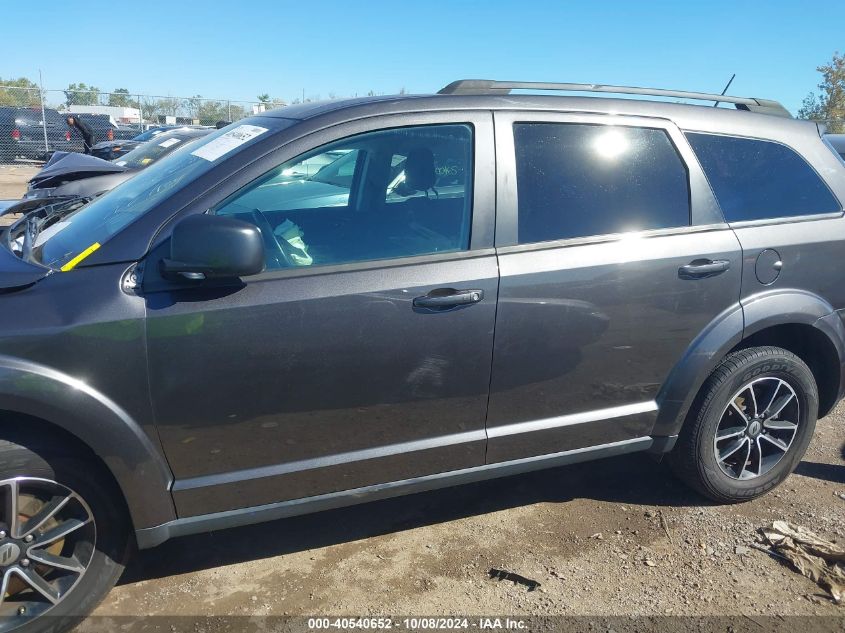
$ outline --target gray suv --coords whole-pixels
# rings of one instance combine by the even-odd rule
[[[739,502],[762,495],[784,481],[805,453],[817,418],[830,412],[843,392],[845,286],[839,268],[845,246],[845,167],[811,122],[792,120],[779,104],[766,100],[638,88],[475,81],[453,82],[436,95],[378,97],[291,106],[240,121],[182,148],[85,206],[56,204],[26,215],[0,235],[0,632],[24,624],[40,631],[91,610],[117,580],[132,549],[154,547],[169,538],[636,451],[661,454],[691,487],[719,502]],[[605,92],[723,102],[736,109],[584,96],[509,94],[510,89]],[[325,165],[314,174],[300,173],[303,164]]]

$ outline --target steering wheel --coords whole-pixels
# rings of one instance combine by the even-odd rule
[[[280,240],[274,233],[273,227],[264,214],[258,208],[251,211],[255,223],[259,228],[263,238],[267,252],[275,261],[279,268],[295,267],[290,254],[289,246],[285,240]]]

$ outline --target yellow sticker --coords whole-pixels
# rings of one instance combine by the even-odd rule
[[[151,158],[145,158],[141,160],[141,164],[144,165],[151,163],[153,159]]]
[[[71,270],[82,261],[102,246],[97,242],[94,243],[64,265],[60,269],[63,273]]]

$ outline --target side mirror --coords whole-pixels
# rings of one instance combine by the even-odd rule
[[[203,214],[186,217],[174,226],[171,238],[171,258],[161,260],[161,270],[164,277],[180,276],[187,279],[198,280],[217,278],[236,278],[263,272],[265,263],[263,239],[259,229],[254,225],[228,217]]]

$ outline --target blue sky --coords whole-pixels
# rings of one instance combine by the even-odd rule
[[[0,78],[24,76],[36,80],[41,68],[47,89],[82,81],[106,90],[122,87],[145,94],[254,100],[262,91],[289,101],[299,95],[318,96],[397,92],[403,86],[409,92],[433,92],[455,78],[480,78],[609,83],[719,92],[733,72],[737,74],[731,94],[779,99],[794,112],[820,79],[815,67],[828,61],[836,50],[845,53],[845,1],[810,6],[805,2],[763,1],[590,2],[418,0],[414,1],[252,0],[245,2],[203,3],[150,0],[126,3],[91,1],[70,4],[51,0],[44,2],[14,2],[4,8],[4,28],[0,56]]]

